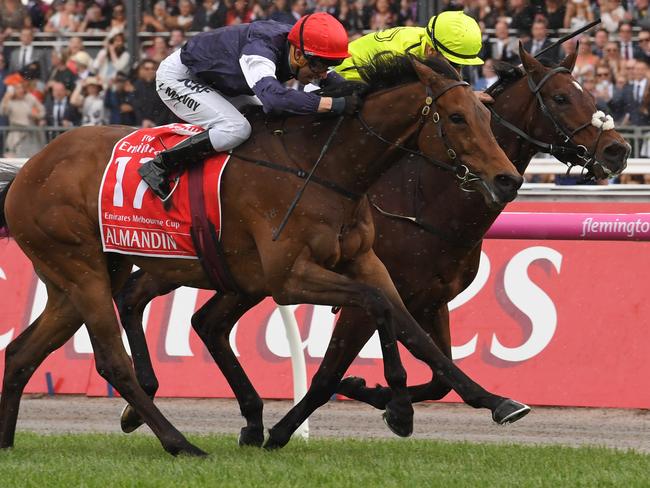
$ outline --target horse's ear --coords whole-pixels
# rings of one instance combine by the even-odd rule
[[[575,51],[565,57],[560,64],[560,66],[561,66],[568,69],[569,71],[573,71],[577,57],[579,46],[579,41],[576,45]]]
[[[544,72],[545,68],[537,59],[525,50],[521,41],[519,41],[519,53],[522,64],[524,68],[528,75],[539,75]]]
[[[423,63],[418,60],[415,56],[409,54],[409,58],[418,77],[423,84],[428,85],[433,84],[431,83],[439,78],[439,77],[435,71],[427,66]]]

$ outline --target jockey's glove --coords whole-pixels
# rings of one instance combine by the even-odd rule
[[[349,96],[333,98],[331,112],[338,114],[352,115],[361,109],[362,101],[355,93]]]

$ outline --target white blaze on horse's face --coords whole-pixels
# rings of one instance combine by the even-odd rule
[[[581,92],[583,92],[584,91],[582,87],[577,81],[573,80],[572,82],[577,89]]]

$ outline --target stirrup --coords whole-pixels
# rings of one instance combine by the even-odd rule
[[[165,198],[161,198],[161,197],[157,195],[163,204],[167,203],[167,202],[171,197],[178,187],[179,185],[179,178],[178,176],[173,180],[175,184],[174,185],[170,190],[166,197]]]

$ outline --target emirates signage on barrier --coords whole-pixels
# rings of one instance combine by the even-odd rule
[[[478,275],[470,287],[450,303],[454,359],[463,370],[489,390],[530,404],[650,408],[650,393],[645,380],[650,375],[648,325],[650,311],[645,270],[650,269],[650,242],[487,240],[484,244]],[[233,393],[190,325],[190,316],[210,298],[213,292],[182,287],[171,294],[154,300],[145,312],[146,335],[163,396],[231,397]],[[273,301],[267,299],[240,319],[230,336],[230,345],[263,398],[291,398],[293,394],[290,353],[279,311]],[[12,241],[1,241],[0,248],[0,350],[4,351],[9,342],[40,314],[46,302],[46,289],[35,276],[29,261]],[[51,355],[33,376],[26,392],[47,392],[47,376],[56,392],[107,395],[107,384],[94,370],[92,349],[84,327],[63,347]],[[310,377],[316,370],[326,350],[336,319],[329,307],[300,305],[292,307],[298,321]],[[650,205],[589,203],[516,203],[507,210],[527,212],[577,212],[620,213],[647,212]],[[376,334],[360,353],[348,374],[366,377],[368,384],[385,383],[378,340]],[[429,381],[432,372],[402,349],[410,385]],[[459,399],[452,393],[445,400],[455,401]]]

